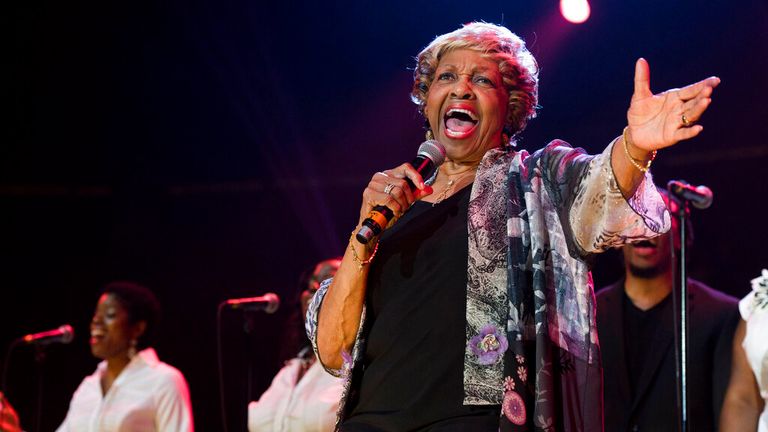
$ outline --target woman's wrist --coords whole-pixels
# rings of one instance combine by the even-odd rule
[[[348,246],[354,261],[358,266],[358,269],[362,271],[363,268],[372,262],[378,250],[379,242],[379,236],[373,237],[368,243],[364,244],[356,239],[356,234],[363,225],[359,224],[352,232],[349,239]]]
[[[632,142],[629,131],[629,125],[623,129],[622,137],[624,152],[630,163],[636,168],[643,173],[648,171],[657,154],[657,150],[648,151],[637,146]]]

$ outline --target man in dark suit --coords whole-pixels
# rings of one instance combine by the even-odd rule
[[[624,246],[622,250],[624,258],[625,278],[597,293],[597,323],[602,355],[604,379],[605,427],[606,432],[633,431],[676,431],[679,419],[676,398],[675,346],[672,292],[673,282],[673,265],[670,252],[677,227],[674,219],[671,231],[655,239]],[[689,314],[688,385],[688,421],[692,432],[717,430],[719,414],[730,373],[731,342],[738,319],[737,300],[713,289],[696,280],[688,279]],[[674,206],[675,202],[667,202],[668,206]]]

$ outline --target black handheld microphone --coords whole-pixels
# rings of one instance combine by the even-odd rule
[[[69,344],[74,338],[74,330],[71,325],[65,324],[56,329],[32,334],[25,335],[21,339],[22,342],[26,344],[32,344],[45,345],[53,343]]]
[[[273,293],[267,293],[262,296],[245,298],[231,299],[225,301],[224,304],[234,309],[252,310],[257,311],[262,310],[268,314],[274,313],[278,309],[280,302],[279,297]]]
[[[682,180],[672,180],[668,182],[667,187],[671,194],[679,199],[687,200],[695,207],[699,209],[705,209],[711,206],[713,199],[713,192],[705,185],[694,186]]]
[[[411,163],[412,167],[425,179],[432,177],[436,170],[445,161],[445,150],[442,144],[435,140],[428,140],[420,145],[417,155]],[[382,232],[394,215],[394,211],[383,205],[377,205],[370,212],[364,221],[362,226],[356,235],[356,239],[362,244],[366,244],[375,236]],[[407,185],[413,190],[417,189],[410,179],[406,178]]]

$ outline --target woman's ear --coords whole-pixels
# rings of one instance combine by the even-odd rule
[[[139,321],[133,326],[133,330],[132,339],[135,340],[139,339],[144,333],[145,333],[147,324],[146,321]]]

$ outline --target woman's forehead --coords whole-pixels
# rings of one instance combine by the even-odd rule
[[[97,305],[97,308],[102,308],[113,307],[121,309],[124,309],[122,304],[118,297],[111,293],[103,293],[99,298]]]
[[[491,71],[498,72],[499,68],[498,64],[492,56],[483,53],[479,51],[468,49],[456,49],[445,53],[440,58],[438,62],[438,68],[455,68],[470,65],[474,71]]]

